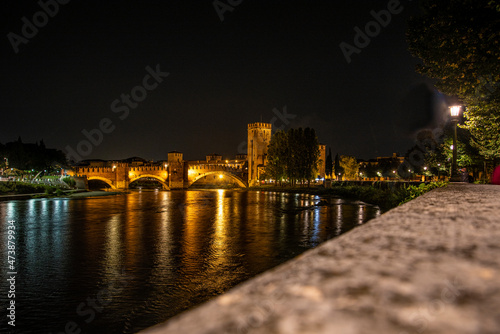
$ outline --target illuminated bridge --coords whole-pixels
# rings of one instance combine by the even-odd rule
[[[101,181],[109,185],[113,189],[127,189],[131,183],[141,179],[153,179],[159,182],[165,190],[189,188],[194,183],[200,180],[215,179],[223,179],[231,182],[240,187],[247,187],[247,173],[245,169],[246,159],[234,160],[225,160],[217,159],[218,155],[207,156],[207,161],[186,161],[182,160],[182,153],[178,152],[170,152],[168,155],[168,161],[162,164],[150,165],[139,165],[131,163],[118,162],[106,167],[80,166],[74,167],[72,174],[76,177],[81,177],[88,181],[95,180]]]

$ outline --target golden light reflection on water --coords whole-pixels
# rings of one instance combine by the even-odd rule
[[[340,205],[336,205],[335,207],[337,215],[336,214],[336,218],[334,222],[336,230],[335,231],[335,235],[339,235],[341,233],[343,221],[343,207]],[[339,200],[340,203],[343,200]]]
[[[320,199],[314,195],[228,190],[190,190],[186,191],[152,191],[132,192],[126,195],[76,200],[44,200],[0,202],[0,210],[2,239],[6,241],[5,222],[13,217],[23,223],[21,232],[24,241],[20,254],[26,274],[23,293],[27,296],[40,296],[59,320],[54,320],[34,303],[30,312],[50,321],[62,322],[53,328],[64,328],[66,319],[74,317],[74,308],[89,296],[93,296],[104,286],[116,283],[123,267],[134,279],[127,288],[114,296],[114,301],[107,309],[107,319],[116,319],[117,325],[110,332],[121,332],[123,317],[132,325],[139,318],[147,318],[154,322],[164,319],[227,290],[235,284],[295,256],[308,249],[379,214],[379,209],[333,198],[328,206],[313,206]],[[53,293],[58,293],[53,304],[46,302]],[[71,309],[61,302],[59,296],[63,296]],[[100,324],[97,320],[92,325],[97,331]]]
[[[159,241],[156,245],[157,258],[156,263],[158,264],[160,272],[170,271],[172,256],[171,258],[172,242],[172,236],[170,228],[171,222],[176,218],[172,216],[172,211],[175,209],[170,201],[170,197],[171,193],[167,192],[161,192],[159,195],[159,199],[162,204],[162,210],[160,213],[160,221],[158,234],[159,236]]]
[[[106,242],[106,246],[104,256],[105,270],[108,275],[114,274],[121,269],[122,255],[121,251],[122,247],[123,239],[122,241],[121,226],[122,222],[121,219],[120,214],[115,214],[110,217],[106,223],[105,234],[107,238]]]
[[[194,192],[189,191],[186,192],[185,203],[180,209],[184,209],[183,224],[184,236],[182,245],[183,249],[183,257],[182,266],[188,271],[192,271],[202,266],[204,259],[203,249],[205,241],[203,240],[209,236],[203,236],[202,230],[206,230],[203,228],[207,212],[211,211],[207,202],[210,202],[210,196],[201,196],[201,198]]]
[[[228,264],[228,256],[230,256],[228,244],[228,225],[236,223],[230,219],[236,217],[230,217],[229,210],[229,205],[225,205],[224,190],[217,190],[216,208],[217,210],[214,223],[215,224],[213,241],[211,247],[211,260],[210,267],[220,267]]]

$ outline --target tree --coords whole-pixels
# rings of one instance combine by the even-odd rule
[[[9,167],[16,168],[22,170],[29,170],[33,169],[38,170],[50,170],[52,166],[56,164],[61,165],[66,165],[67,163],[65,154],[62,151],[54,149],[47,149],[43,141],[39,144],[23,143],[20,136],[17,141],[7,143],[4,145],[0,145],[0,156],[4,161],[4,157],[8,159],[9,163]]]
[[[305,129],[299,128],[297,129],[291,129],[287,132],[279,131],[274,134],[269,145],[268,152],[268,164],[266,167],[266,172],[277,181],[281,182],[282,179],[289,178],[291,184],[295,185],[297,180],[309,182],[315,177],[316,169],[319,158],[319,143],[314,129],[308,128]]]
[[[437,1],[425,0],[421,3],[425,13],[421,17],[411,18],[407,34],[410,52],[421,59],[423,63],[416,68],[418,72],[436,80],[436,87],[445,94],[457,96],[467,104],[466,121],[464,127],[470,131],[473,136],[471,142],[486,159],[500,158],[500,91],[499,87],[500,79],[500,0],[443,0]]]
[[[317,174],[317,167],[320,159],[319,142],[314,129],[307,127],[304,131],[304,153],[303,176],[303,180],[307,180],[309,186],[311,180],[315,178]]]
[[[275,184],[279,183],[282,184],[282,180],[286,177],[287,173],[287,161],[289,153],[288,142],[287,134],[283,131],[279,130],[272,137],[270,143],[268,147],[268,161],[266,167],[266,174],[275,180]]]
[[[303,133],[302,128],[297,129],[289,129],[287,133],[288,140],[289,154],[287,160],[287,175],[293,187],[296,183],[301,177],[302,163],[303,144],[302,137]]]
[[[476,104],[470,105],[465,113],[466,120],[464,127],[469,130],[472,135],[471,141],[472,145],[478,149],[480,155],[489,160],[492,160],[500,157],[500,107],[492,105],[490,107],[485,106],[486,102],[479,102]]]
[[[346,156],[342,155],[340,158],[340,165],[344,170],[345,175],[344,173],[346,179],[351,180],[357,179],[359,170],[359,165],[356,158],[352,156]]]
[[[325,172],[326,176],[330,177],[331,178],[333,170],[333,163],[332,159],[331,148],[329,148],[329,150],[328,154],[326,158],[325,165]]]

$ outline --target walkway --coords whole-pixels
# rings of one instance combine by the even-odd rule
[[[189,333],[194,334],[254,333],[307,333],[313,334],[392,333],[396,334],[431,333],[500,333],[500,186],[485,185],[453,184],[445,188],[436,189],[365,224],[243,284],[199,307],[143,332],[151,334]]]

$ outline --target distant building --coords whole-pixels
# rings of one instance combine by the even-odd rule
[[[378,163],[385,162],[397,162],[400,164],[404,162],[405,157],[401,156],[400,155],[399,157],[397,153],[393,153],[391,157],[377,157],[376,159]]]
[[[213,154],[207,155],[206,156],[206,161],[209,162],[214,162],[214,163],[222,161],[222,156],[218,154],[214,153]]]
[[[377,157],[376,159],[362,160],[358,160],[359,165],[360,169],[360,177],[364,179],[382,178],[392,178],[397,176],[397,170],[400,164],[404,162],[404,157],[400,156],[399,157],[397,153],[393,153],[392,156],[386,157]]]
[[[247,154],[237,154],[236,156],[236,160],[242,160],[246,161],[247,159]]]
[[[145,159],[138,157],[132,157],[130,158],[121,160],[118,162],[126,163],[130,165],[135,167],[138,166],[144,166],[149,164],[152,162],[149,162]]]
[[[110,162],[106,160],[96,159],[87,159],[79,162],[74,166],[83,166],[92,168],[107,167],[111,164]]]
[[[398,156],[398,154],[393,152],[392,156],[388,157],[377,157],[376,159],[362,160],[358,160],[359,164],[361,168],[365,168],[371,166],[378,166],[384,164],[395,164],[395,162],[398,166],[399,164],[403,163],[405,158],[402,156]]]

